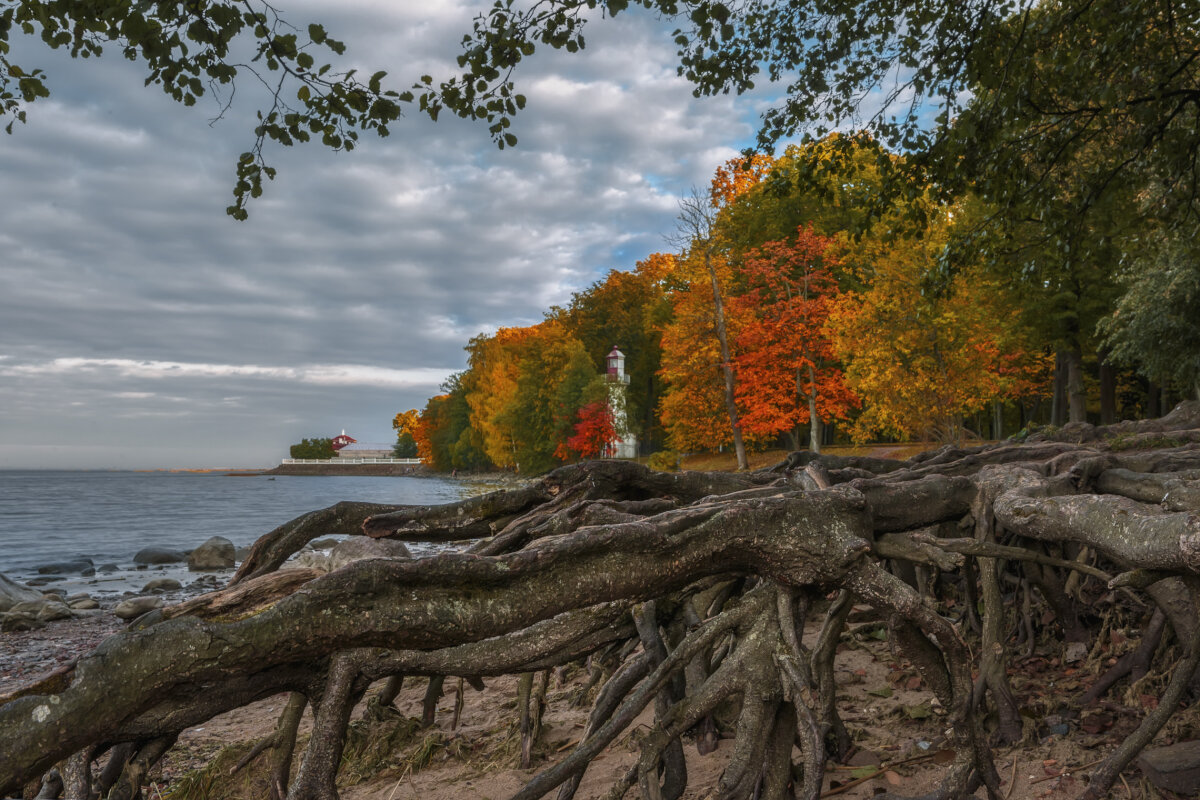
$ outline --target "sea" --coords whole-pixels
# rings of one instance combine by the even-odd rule
[[[294,517],[344,500],[396,504],[434,504],[451,502],[496,487],[434,477],[302,476],[231,475],[219,472],[29,471],[0,470],[0,573],[20,582],[50,577],[51,582],[40,587],[73,593],[86,592],[100,599],[135,592],[151,578],[172,577],[186,584],[197,576],[180,564],[138,569],[131,560],[137,551],[149,545],[189,551],[216,534],[242,548]],[[98,569],[96,575],[39,575],[39,566],[89,557]],[[413,545],[414,554],[432,550],[432,546]]]

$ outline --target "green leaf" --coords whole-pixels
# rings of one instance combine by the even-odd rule
[[[902,706],[903,712],[911,719],[917,720],[929,718],[932,714],[932,710],[929,703],[921,703],[923,704],[909,706],[909,705]]]

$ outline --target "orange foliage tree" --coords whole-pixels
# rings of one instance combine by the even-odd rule
[[[786,431],[792,434],[794,447],[799,448],[799,425],[809,424],[811,450],[819,452],[822,422],[846,418],[861,402],[847,386],[824,327],[832,303],[839,293],[833,270],[836,260],[830,252],[834,239],[816,233],[811,225],[801,226],[791,240],[769,242],[747,254],[741,273],[747,291],[730,300],[731,307],[740,309],[744,323],[737,337],[737,398],[745,433],[767,438]]]
[[[435,457],[434,437],[439,429],[446,426],[445,411],[449,399],[448,395],[443,394],[430,398],[411,431],[417,446],[418,457],[427,465],[432,465],[438,469],[450,469],[448,460]]]
[[[666,386],[659,408],[668,446],[676,450],[714,450],[732,445],[733,437],[724,399],[723,364],[715,324],[712,289],[702,258],[679,259],[669,295],[672,311],[671,319],[662,326],[662,366],[660,373]],[[735,341],[744,323],[748,308],[729,308],[725,318],[730,340]],[[714,257],[710,261],[721,283],[727,286],[734,278],[734,269],[724,258]]]
[[[750,189],[762,181],[770,172],[774,164],[774,158],[765,154],[755,154],[748,159],[741,157],[731,159],[717,168],[711,183],[711,194],[713,205],[718,208],[729,206]]]

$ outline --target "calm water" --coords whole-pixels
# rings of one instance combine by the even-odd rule
[[[135,552],[149,545],[190,550],[213,535],[224,536],[240,547],[249,545],[264,533],[303,513],[346,500],[402,504],[446,503],[480,491],[475,487],[437,478],[330,476],[229,477],[218,473],[17,471],[0,471],[0,572],[20,581],[32,577],[41,564],[88,556],[98,565],[116,563],[127,580]],[[101,574],[91,590],[127,588],[123,579],[118,586]],[[74,576],[68,583],[81,586],[88,581]]]

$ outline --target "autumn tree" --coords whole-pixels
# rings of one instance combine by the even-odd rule
[[[736,381],[730,343],[731,338],[726,321],[723,283],[717,269],[717,263],[721,258],[721,244],[714,229],[720,200],[711,191],[707,197],[694,189],[691,196],[681,201],[677,230],[671,239],[688,258],[694,258],[703,266],[711,298],[712,330],[716,340],[718,356],[716,364],[722,377],[724,406],[738,469],[748,469],[748,464],[735,396]]]
[[[671,312],[667,296],[667,284],[674,270],[675,258],[671,254],[655,253],[636,263],[632,271],[613,270],[587,288],[573,295],[565,308],[552,312],[581,343],[591,359],[596,374],[603,373],[605,356],[614,344],[619,345],[627,357],[627,372],[630,378],[627,399],[627,420],[633,432],[645,443],[662,442],[663,434],[657,412],[664,385],[660,376],[662,344],[660,328]]]
[[[514,417],[509,411],[514,404],[520,376],[520,346],[531,334],[531,328],[501,328],[493,336],[481,335],[471,339],[467,347],[469,366],[462,379],[465,395],[470,411],[470,426],[479,436],[484,453],[491,462],[501,468],[514,468],[517,464],[517,441],[513,427]]]
[[[481,435],[470,425],[470,407],[467,401],[463,372],[451,376],[441,388],[446,393],[431,398],[423,410],[413,435],[418,447],[418,455],[424,463],[432,465],[435,469],[446,472],[456,469],[481,469],[494,467],[483,451]]]
[[[558,465],[557,450],[572,434],[577,411],[589,394],[593,396],[599,376],[582,344],[558,320],[549,319],[529,329],[526,336],[513,346],[517,369],[516,388],[496,421],[510,433],[513,449],[514,465],[526,474],[538,474]]]
[[[878,434],[959,442],[965,436],[964,419],[995,400],[1015,397],[1034,390],[1037,375],[1044,374],[1045,358],[1030,345],[1021,310],[997,283],[979,271],[957,273],[948,285],[935,291],[929,282],[947,242],[949,220],[945,217],[922,238],[894,237],[882,230],[847,249],[846,257],[855,267],[865,288],[845,293],[834,302],[826,327],[834,352],[845,362],[847,384],[864,398],[863,412],[856,421],[855,437],[861,440]]]
[[[613,413],[607,402],[598,401],[587,404],[579,408],[571,436],[564,442],[558,444],[555,454],[562,461],[597,458],[605,455],[617,435]]]
[[[806,422],[809,428],[809,449],[819,453],[823,421],[847,418],[860,401],[847,386],[824,327],[832,304],[836,304],[839,291],[834,272],[833,239],[815,233],[811,225],[798,228],[790,240],[769,242],[746,256],[741,272],[746,290],[730,302],[740,308],[746,321],[737,337],[738,399],[743,430],[764,436],[787,432],[792,435],[795,449],[799,449],[798,427]]]
[[[668,445],[675,450],[713,450],[734,445],[734,431],[730,426],[726,373],[714,315],[712,282],[709,278],[709,269],[716,273],[718,284],[726,285],[734,279],[733,267],[723,258],[710,256],[707,262],[697,254],[678,260],[669,295],[672,311],[671,318],[662,326],[662,377],[666,387],[658,409]],[[735,341],[742,328],[745,308],[738,306],[725,319],[728,338]]]
[[[410,409],[409,411],[401,412],[394,417],[392,425],[397,435],[397,441],[393,449],[394,455],[398,458],[412,458],[418,454],[418,447],[414,434],[419,423],[420,413],[419,409]]]

